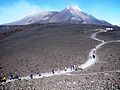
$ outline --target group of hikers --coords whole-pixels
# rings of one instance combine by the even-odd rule
[[[13,75],[12,72],[9,76],[10,81],[11,80],[16,79],[21,80],[19,76],[20,75],[15,74],[17,75]],[[5,75],[0,75],[0,83],[5,82],[6,82],[7,78],[7,76]]]
[[[78,70],[78,66],[76,65],[74,65],[70,67],[71,69],[72,72],[73,70],[76,71]],[[60,69],[57,70],[59,71],[55,71],[53,68],[51,71],[52,74],[55,74],[55,72],[60,73]],[[32,80],[34,75],[32,73],[31,75],[30,73],[30,77]],[[67,71],[67,68],[66,67],[62,70]],[[42,76],[42,74],[39,74],[37,75]],[[82,70],[82,69],[81,68],[81,70]]]
[[[15,74],[10,73],[9,78],[9,80],[15,80],[13,79],[21,80],[20,76],[17,74],[13,75]],[[0,83],[6,82],[8,78],[7,79],[6,75],[0,75]],[[77,71],[78,67],[77,65],[74,65],[70,67],[71,71]],[[34,74],[30,74],[29,78],[30,76],[30,79],[33,79]],[[58,72],[53,69],[51,71],[52,74],[55,74],[55,72]],[[61,70],[67,71],[67,68],[66,67],[63,69]],[[41,76],[43,75],[39,73],[38,75]],[[59,71],[58,73],[60,73],[60,68]]]

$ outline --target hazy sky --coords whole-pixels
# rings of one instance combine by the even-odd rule
[[[28,15],[33,14],[40,11],[48,11],[46,10],[53,11],[60,11],[68,6],[72,5],[77,6],[81,7],[79,8],[86,12],[96,17],[96,18],[105,20],[113,24],[118,25],[120,26],[120,0],[0,0],[0,24],[11,22],[22,18]]]

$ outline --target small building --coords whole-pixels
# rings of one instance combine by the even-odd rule
[[[108,31],[113,31],[115,29],[111,28],[106,28],[106,31],[110,32]]]

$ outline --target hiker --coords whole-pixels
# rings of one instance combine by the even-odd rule
[[[33,79],[33,74],[30,74],[30,78]]]
[[[53,69],[52,70],[52,74],[54,74],[55,73]]]
[[[95,55],[95,50],[93,52]]]
[[[38,75],[41,76],[41,74]]]
[[[93,55],[93,58],[95,58],[95,55]]]
[[[3,76],[4,77],[0,76],[0,82],[3,83],[1,82],[6,82],[7,79],[5,75]]]
[[[75,70],[75,65],[73,65],[73,70]]]
[[[2,80],[4,81],[2,82],[6,82],[7,79],[5,75],[4,75]]]
[[[13,76],[12,72],[10,75],[10,80],[14,79]]]
[[[67,71],[67,70],[66,66],[64,70]]]
[[[73,66],[70,67],[72,72],[73,69]]]
[[[77,71],[77,65],[75,65],[75,71]]]

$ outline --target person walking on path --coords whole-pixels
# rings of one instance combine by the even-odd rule
[[[30,78],[33,79],[33,74],[30,74]]]
[[[93,55],[94,60],[95,59],[95,55]]]
[[[40,72],[39,75],[40,76],[41,76]]]
[[[75,71],[77,71],[78,67],[77,69],[77,65],[75,65]]]
[[[55,73],[53,68],[52,70],[52,74],[54,74]]]
[[[72,72],[73,69],[73,66],[70,66]]]
[[[65,66],[64,70],[67,71],[67,68]]]
[[[14,79],[12,72],[10,75],[10,80]]]
[[[75,65],[73,65],[73,70],[75,70]]]

